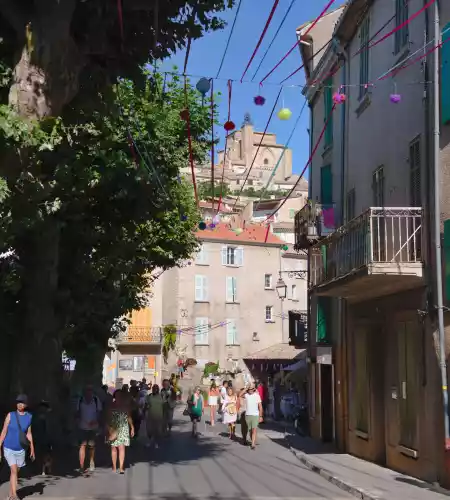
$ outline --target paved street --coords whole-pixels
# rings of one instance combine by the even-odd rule
[[[125,476],[114,475],[107,467],[106,456],[102,460],[97,470],[90,478],[76,477],[72,474],[63,474],[54,478],[34,478],[22,480],[21,497],[32,498],[36,496],[42,500],[49,499],[136,500],[157,498],[162,500],[195,499],[296,499],[331,499],[336,500],[353,498],[321,477],[302,466],[292,453],[270,436],[261,434],[259,447],[253,451],[219,434],[225,430],[221,424],[213,428],[207,427],[207,432],[196,441],[189,436],[190,428],[186,418],[180,415],[173,436],[164,442],[164,446],[158,450],[148,450],[139,444],[129,451],[130,465]],[[0,486],[0,499],[7,496],[6,483]],[[202,423],[200,429],[205,431]]]

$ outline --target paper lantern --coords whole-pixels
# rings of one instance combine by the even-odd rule
[[[203,97],[208,93],[211,87],[210,81],[206,78],[203,77],[198,81],[196,85],[196,89],[201,93]]]
[[[241,233],[242,235],[243,229],[241,228],[237,228],[234,230],[235,234],[239,236]]]
[[[224,127],[224,129],[228,132],[229,132],[235,129],[235,125],[233,121],[229,120],[230,121],[225,122]]]
[[[281,108],[277,115],[280,120],[285,121],[289,120],[290,119],[292,115],[292,111],[288,108]]]
[[[201,221],[198,226],[200,230],[205,230],[206,228],[207,227],[205,222]]]
[[[212,230],[215,229],[216,225],[214,223],[211,223],[211,225],[210,223],[208,227]]]
[[[342,93],[338,92],[337,91],[334,95],[333,93],[333,102],[336,104],[341,104],[345,102],[346,100],[346,95]]]
[[[254,97],[254,101],[255,105],[259,106],[263,106],[265,104],[266,100],[263,96],[259,95]]]
[[[181,217],[182,222],[183,221],[186,221],[187,219],[187,215],[183,214]]]
[[[215,215],[213,218],[213,222],[212,220],[213,224],[215,224],[216,225],[220,223],[220,215],[216,214],[218,215]]]
[[[390,100],[391,102],[396,104],[400,102],[401,100],[401,95],[399,94],[391,94],[390,96]]]
[[[189,118],[189,110],[187,109],[183,109],[180,113],[180,117],[183,121],[187,121]]]
[[[286,251],[290,248],[286,245],[284,245],[282,248],[282,250]]]

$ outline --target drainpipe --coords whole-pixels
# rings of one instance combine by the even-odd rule
[[[444,310],[443,297],[442,274],[441,222],[440,219],[441,207],[440,184],[440,108],[440,85],[439,78],[440,74],[439,61],[439,51],[437,50],[434,55],[434,90],[433,88],[434,106],[434,160],[433,164],[434,174],[434,220],[435,246],[437,301],[438,324],[439,334],[441,379],[442,383],[442,393],[444,408],[445,448],[450,450],[450,439],[448,409],[448,397],[447,376],[445,346],[445,334],[443,308]],[[434,36],[436,45],[441,43],[440,17],[439,10],[439,3],[437,0],[434,7]]]

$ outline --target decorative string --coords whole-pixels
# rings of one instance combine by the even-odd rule
[[[283,57],[271,70],[271,71],[264,76],[260,83],[262,84],[287,58],[298,46],[299,42],[297,39],[296,42],[292,47]],[[336,0],[329,0],[328,4],[325,7],[319,15],[314,21],[308,28],[306,32],[300,36],[306,37],[309,32],[314,28],[319,21],[326,13],[331,6]]]
[[[256,151],[251,164],[237,198],[232,208],[233,211],[239,200],[244,188],[254,164],[266,134],[274,113],[281,94],[282,92],[282,88],[280,88],[269,117],[260,141]]]
[[[226,133],[224,152],[222,172],[221,181],[221,190],[217,210],[217,214],[219,213],[222,202],[223,195],[224,181],[225,166],[227,151],[228,135],[229,137],[228,130]],[[231,110],[232,88],[232,82],[230,79],[228,82],[228,114],[227,121],[230,121],[231,115]]]
[[[240,10],[242,2],[242,0],[239,0],[239,2],[234,18],[233,22],[227,41],[225,48],[219,67],[216,77],[217,79],[219,76],[221,71],[228,51],[232,36],[234,32],[235,27]]]
[[[265,26],[257,44],[249,61],[243,73],[241,78],[241,82],[242,82],[253,60],[256,55],[270,25],[274,15],[277,7],[279,3],[279,0],[275,0],[268,18],[266,22]]]
[[[297,0],[291,0],[291,2],[279,26],[263,56],[251,80],[253,82],[265,59],[273,45],[273,44],[278,36],[286,20],[296,1]]]
[[[214,177],[215,155],[215,147],[214,140],[215,142],[214,131],[214,122],[215,118],[214,113],[214,82],[215,81],[211,80],[211,97],[210,102],[211,100],[211,177],[212,199],[212,211],[214,211],[214,203],[215,199],[214,188]]]
[[[259,199],[254,210],[257,210],[261,202],[262,198],[266,192],[282,161],[292,139],[305,109],[308,101],[305,98],[305,100],[298,117],[295,123],[290,135],[276,164],[272,171],[270,176],[266,185],[262,191]]]
[[[198,192],[197,189],[195,171],[192,141],[191,127],[189,106],[188,101],[187,78],[185,75],[184,84],[185,103],[186,113],[186,125],[188,141],[189,157],[190,164],[191,168],[191,173],[194,191],[194,194],[197,206],[199,206]]]
[[[123,15],[122,0],[117,0],[117,10],[119,25],[121,40],[121,49],[123,52],[124,44],[124,34]]]

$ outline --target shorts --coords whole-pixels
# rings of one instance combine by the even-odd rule
[[[80,429],[79,432],[79,442],[80,446],[87,446],[91,448],[95,447],[97,434],[97,430],[86,430]]]
[[[190,416],[191,422],[201,422],[201,415],[192,414],[191,412]]]
[[[248,430],[250,431],[254,429],[257,429],[259,425],[259,416],[247,415],[246,414],[245,419]]]
[[[7,448],[4,448],[4,455],[7,462],[9,466],[15,465],[19,468],[21,468],[25,466],[26,458],[26,454],[25,450],[11,450]]]

